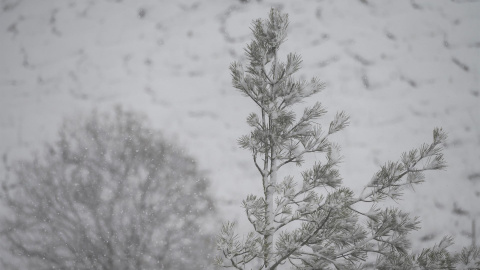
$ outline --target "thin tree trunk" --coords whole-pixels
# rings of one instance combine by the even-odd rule
[[[269,115],[269,123],[268,130],[270,134],[270,139],[269,137],[270,145],[270,178],[268,183],[268,187],[265,194],[267,206],[266,219],[266,232],[265,236],[266,250],[267,255],[265,261],[265,268],[267,269],[271,262],[273,256],[274,232],[274,203],[275,187],[277,180],[277,170],[276,149],[274,136],[274,132],[275,126],[272,120],[271,115]],[[274,58],[272,63],[273,69],[272,79],[275,80],[275,72],[277,60],[277,53],[275,50],[274,54]],[[274,84],[270,84],[270,89],[273,97]],[[270,269],[274,270],[274,268]]]
[[[274,241],[273,242],[274,236],[273,238],[274,230],[273,232],[274,222],[274,198],[275,190],[274,186],[276,185],[277,180],[276,159],[274,155],[271,161],[271,172],[269,184],[266,195],[267,209],[266,217],[267,217],[266,229],[267,233],[265,236],[267,250],[268,254],[265,263],[266,268],[268,267],[271,261],[272,257],[272,253]],[[271,152],[274,153],[274,151]]]

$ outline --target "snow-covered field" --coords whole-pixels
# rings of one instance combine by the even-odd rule
[[[346,184],[358,190],[385,161],[398,159],[401,153],[431,140],[433,127],[442,127],[450,135],[444,154],[449,166],[446,171],[428,173],[426,183],[405,195],[400,207],[421,217],[423,228],[412,236],[416,250],[440,240],[444,234],[455,236],[457,248],[471,243],[472,220],[477,219],[477,236],[480,228],[480,0],[343,0],[293,1],[267,0],[245,4],[235,0],[115,0],[0,0],[0,153],[7,162],[29,155],[32,151],[41,149],[42,142],[54,140],[59,125],[64,117],[89,112],[94,108],[109,112],[115,104],[147,114],[153,125],[192,154],[208,174],[223,217],[245,223],[240,203],[247,193],[259,193],[260,183],[248,152],[237,148],[236,139],[249,131],[245,118],[256,106],[231,87],[228,67],[231,61],[244,59],[243,48],[250,39],[250,20],[266,16],[271,7],[278,7],[290,15],[289,37],[281,53],[296,52],[303,56],[304,64],[299,74],[306,78],[316,75],[329,85],[326,89],[311,100],[321,100],[330,111],[323,123],[328,122],[337,110],[345,110],[351,117],[351,126],[334,138],[341,145],[344,159],[341,169]]]

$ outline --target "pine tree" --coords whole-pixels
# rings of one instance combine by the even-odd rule
[[[293,75],[300,69],[302,60],[298,54],[290,53],[282,63],[277,57],[280,46],[287,39],[288,15],[272,9],[267,20],[255,19],[251,28],[254,38],[246,47],[247,65],[235,62],[230,65],[233,86],[256,103],[260,112],[248,115],[247,122],[253,129],[251,133],[240,138],[238,142],[241,147],[250,151],[263,185],[263,196],[249,195],[242,203],[249,221],[253,226],[253,230],[241,239],[235,232],[235,224],[228,222],[224,224],[219,235],[217,245],[222,255],[215,260],[217,264],[226,268],[247,269],[276,269],[281,265],[289,265],[296,269],[455,269],[456,265],[480,266],[480,252],[476,247],[466,248],[461,254],[451,255],[446,248],[452,244],[452,238],[446,237],[439,244],[416,255],[409,252],[411,245],[407,238],[408,233],[419,228],[419,220],[396,208],[379,209],[377,203],[385,200],[399,198],[405,187],[423,183],[425,171],[442,169],[446,167],[442,153],[442,145],[448,136],[439,128],[433,130],[433,141],[403,154],[399,161],[385,163],[357,196],[351,189],[343,186],[337,167],[340,161],[339,146],[329,141],[329,137],[347,126],[350,118],[343,112],[337,113],[327,130],[315,122],[327,112],[319,102],[303,110],[303,114],[297,119],[294,110],[295,106],[323,89],[325,85],[316,78],[307,81],[294,79]],[[302,166],[305,156],[310,153],[322,153],[326,155],[325,162],[316,162],[313,167],[302,172],[300,181],[289,176],[279,180],[278,171],[288,164]],[[371,205],[370,211],[362,212],[356,205],[366,203]]]

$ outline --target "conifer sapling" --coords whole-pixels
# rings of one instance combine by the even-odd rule
[[[272,9],[267,20],[256,19],[252,23],[253,40],[246,46],[247,66],[235,62],[230,65],[233,86],[255,103],[259,110],[247,116],[247,123],[254,129],[251,133],[240,138],[239,145],[251,153],[263,185],[263,196],[249,195],[243,202],[243,207],[253,230],[241,239],[235,232],[235,224],[228,222],[223,225],[217,243],[221,255],[216,260],[217,265],[239,269],[278,269],[280,265],[288,265],[295,269],[451,269],[474,262],[479,265],[480,252],[474,247],[464,249],[463,254],[451,255],[446,249],[453,241],[446,236],[439,244],[416,255],[410,253],[410,243],[406,237],[410,231],[419,229],[419,220],[395,208],[379,209],[377,203],[389,198],[395,199],[400,197],[405,187],[415,185],[424,181],[423,171],[444,169],[445,165],[442,153],[442,145],[446,139],[446,134],[438,128],[433,131],[433,142],[403,154],[399,161],[386,163],[365,186],[360,194],[355,194],[351,189],[342,186],[342,180],[336,168],[340,161],[339,147],[328,140],[330,136],[348,126],[349,118],[343,111],[337,114],[326,129],[315,122],[327,112],[319,102],[305,109],[298,119],[293,108],[325,87],[316,77],[308,81],[296,80],[293,76],[300,68],[302,60],[299,55],[290,52],[283,63],[277,58],[278,52],[287,35],[288,15]],[[304,170],[298,180],[290,176],[279,179],[278,172],[286,165],[291,163],[302,166],[305,156],[310,153],[322,153],[326,155],[325,162],[317,162],[312,168]],[[364,212],[355,206],[360,203],[371,203],[371,210]]]

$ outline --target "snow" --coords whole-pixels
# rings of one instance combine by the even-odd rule
[[[60,121],[66,116],[89,112],[93,108],[111,112],[115,104],[146,113],[153,125],[196,157],[201,168],[207,171],[223,218],[237,220],[241,227],[247,224],[240,203],[249,193],[259,194],[261,187],[260,178],[247,151],[238,148],[236,139],[250,130],[244,119],[255,109],[255,105],[232,87],[228,67],[231,62],[244,60],[243,49],[250,38],[249,28],[251,20],[266,16],[271,6],[280,7],[290,16],[289,35],[281,53],[297,52],[303,58],[303,67],[298,74],[305,79],[315,75],[327,83],[327,89],[310,98],[311,102],[320,101],[330,110],[322,123],[327,126],[337,111],[345,110],[351,117],[350,127],[332,137],[342,148],[343,162],[340,169],[346,183],[358,192],[384,162],[400,158],[401,153],[431,141],[433,127],[442,127],[450,135],[445,147],[446,171],[428,173],[424,184],[407,193],[400,207],[421,217],[423,228],[412,236],[416,249],[440,241],[445,234],[455,236],[455,248],[470,244],[471,220],[480,218],[480,86],[479,82],[480,66],[480,1],[452,1],[442,0],[408,1],[378,0],[358,1],[308,0],[301,2],[282,0],[253,1],[247,4],[232,0],[197,1],[193,0],[167,1],[102,0],[98,1],[63,0],[42,1],[22,0],[1,0],[0,6],[0,154],[9,160],[30,156],[31,151],[40,150],[43,142],[54,140]],[[467,215],[459,215],[455,208],[466,210]]]

